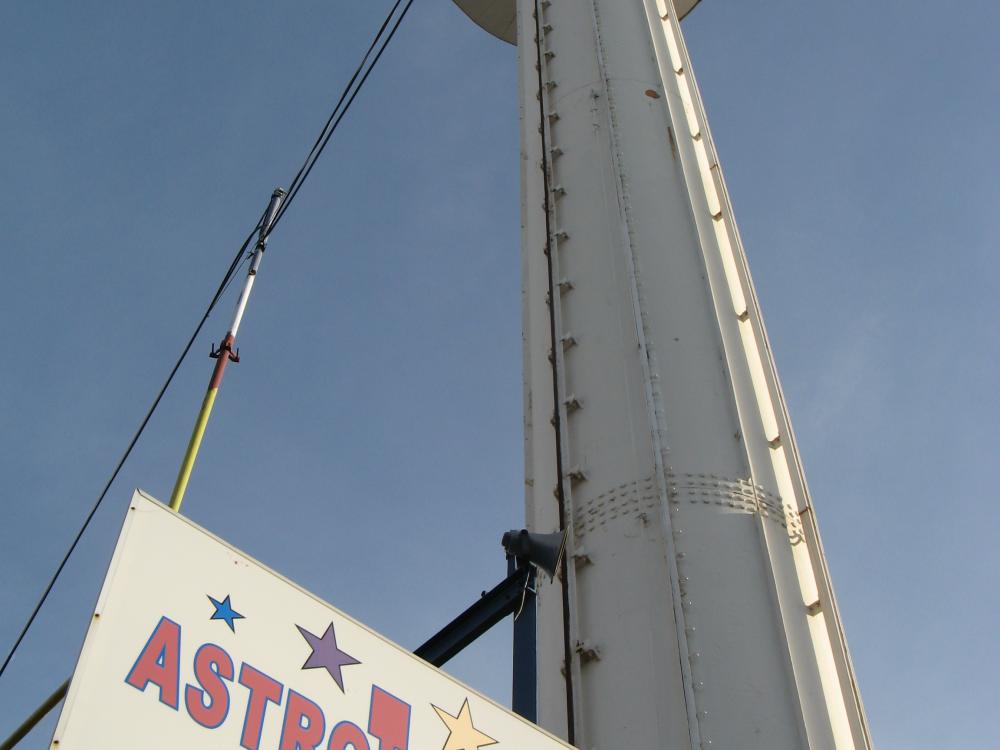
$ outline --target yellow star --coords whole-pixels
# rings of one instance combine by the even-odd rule
[[[496,740],[474,728],[467,698],[463,704],[458,715],[454,716],[432,704],[432,707],[449,730],[449,735],[442,750],[477,750],[481,747],[496,744]]]

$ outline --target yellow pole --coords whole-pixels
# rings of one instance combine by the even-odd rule
[[[179,511],[200,447],[228,361],[238,361],[238,357],[233,351],[234,336],[231,330],[226,336],[218,351],[213,351],[212,356],[216,358],[216,364],[181,465],[170,500],[170,508],[175,512]]]
[[[66,696],[70,680],[67,679],[57,690],[11,734],[0,746],[0,750],[11,750]]]
[[[210,387],[207,391],[204,398],[177,477],[170,501],[170,508],[174,511],[179,511],[200,447],[214,403],[219,388]],[[221,353],[220,360],[226,357],[226,353]]]

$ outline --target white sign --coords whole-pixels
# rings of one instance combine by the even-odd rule
[[[475,692],[258,563],[142,493],[135,493],[80,656],[51,746],[60,750],[170,749],[331,750],[553,750],[569,746]]]

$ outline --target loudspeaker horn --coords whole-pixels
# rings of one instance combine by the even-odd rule
[[[564,553],[566,538],[566,532],[544,533],[533,533],[523,529],[509,531],[503,535],[502,544],[508,555],[526,560],[547,573],[550,577],[554,577],[560,561]]]

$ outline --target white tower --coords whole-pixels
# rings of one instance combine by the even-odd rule
[[[670,750],[870,750],[871,742],[795,442],[756,297],[679,24],[697,0],[455,0],[483,28],[518,46],[520,78],[523,305],[527,524],[536,532],[570,528],[565,580],[541,587],[538,611],[538,721],[586,750],[628,747]]]

